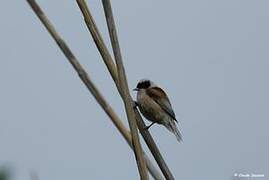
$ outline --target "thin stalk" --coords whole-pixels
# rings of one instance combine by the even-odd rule
[[[113,123],[125,139],[131,148],[133,149],[132,142],[131,134],[129,132],[125,127],[120,119],[112,108],[107,102],[100,92],[96,87],[89,77],[87,73],[69,48],[65,42],[59,35],[39,6],[35,1],[36,0],[27,0],[27,1],[35,13],[46,28],[66,57],[78,74],[80,78],[99,104],[103,109],[108,116],[109,116]],[[158,171],[151,162],[147,156],[143,151],[143,155],[146,161],[147,167],[149,171],[153,176],[154,178],[158,180],[162,180],[162,178]]]
[[[106,17],[107,24],[108,28],[114,56],[116,62],[118,73],[118,78],[119,84],[122,90],[123,99],[130,129],[131,130],[132,140],[133,145],[139,171],[141,180],[148,180],[148,175],[146,170],[146,166],[144,158],[142,154],[142,148],[140,143],[139,138],[137,127],[136,118],[135,113],[133,107],[133,103],[129,90],[128,86],[127,79],[120,50],[120,46],[118,40],[116,28],[113,16],[112,9],[110,4],[110,0],[104,0],[102,1]]]
[[[119,92],[122,98],[122,92],[120,87],[119,86],[117,76],[117,70],[112,58],[107,48],[97,27],[86,3],[85,0],[77,0],[78,5],[84,17],[84,19],[89,31],[90,32],[97,47],[102,57],[104,62],[112,77]],[[172,174],[162,156],[157,146],[148,130],[144,130],[146,126],[140,114],[137,109],[138,108],[134,108],[138,127],[145,141],[151,152],[162,172],[167,180],[173,180],[174,178]]]

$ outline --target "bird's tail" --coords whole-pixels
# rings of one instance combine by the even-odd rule
[[[166,121],[168,122],[164,124],[167,129],[173,133],[174,133],[174,134],[179,142],[182,141],[182,136],[176,125],[175,121],[173,120],[168,120],[170,121]]]

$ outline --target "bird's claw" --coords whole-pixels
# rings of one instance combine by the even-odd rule
[[[144,130],[148,130],[150,127],[151,126],[146,126],[145,125]]]
[[[148,126],[144,127],[144,130],[148,130],[151,126],[155,124],[155,122],[153,122]]]
[[[136,108],[138,105],[139,104],[135,101],[133,101],[133,108]]]

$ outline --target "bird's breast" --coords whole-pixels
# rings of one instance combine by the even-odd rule
[[[165,114],[159,105],[150,97],[144,92],[142,91],[137,93],[137,100],[139,107],[140,110],[143,115],[144,116],[149,120],[153,122],[162,123],[163,119],[165,118]]]

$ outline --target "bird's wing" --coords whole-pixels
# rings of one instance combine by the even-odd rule
[[[157,87],[151,87],[146,90],[147,95],[148,95],[163,109],[170,117],[176,121],[177,121],[176,119],[175,114],[173,110],[170,102],[167,95],[166,94],[161,88]]]

